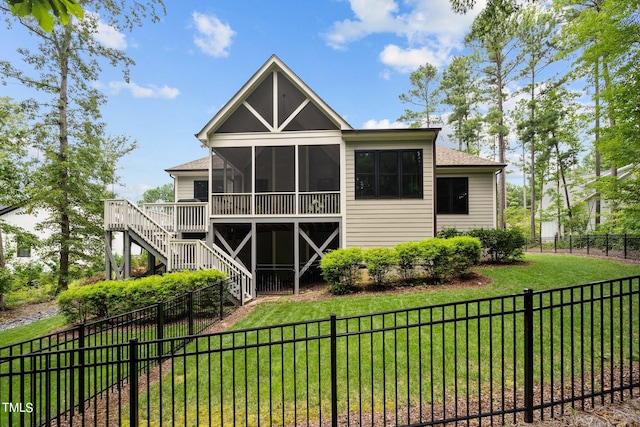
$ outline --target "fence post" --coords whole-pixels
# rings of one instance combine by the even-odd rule
[[[559,237],[556,233],[554,236],[554,253],[557,253],[557,245]]]
[[[534,358],[533,349],[534,339],[533,332],[534,328],[533,321],[533,291],[528,288],[524,290],[524,387],[525,423],[533,423],[533,398],[534,394],[533,373]]]
[[[157,330],[156,339],[158,340],[157,351],[157,356],[162,356],[164,352],[163,344],[164,343],[160,341],[164,339],[164,328],[165,322],[164,307],[164,303],[165,302],[161,301],[156,304],[157,316]]]
[[[129,341],[129,383],[130,387],[129,394],[130,422],[131,427],[138,427],[138,377],[138,340],[134,338]]]
[[[624,233],[624,259],[627,259],[627,233]]]
[[[569,236],[569,240],[570,248],[569,246],[570,252],[571,255],[572,251],[572,234],[570,234]]]
[[[219,285],[219,317],[221,321],[223,319],[224,311],[224,290],[225,284],[228,280],[220,280],[218,281]]]
[[[331,411],[332,415],[331,423],[332,427],[338,427],[338,416],[337,393],[337,339],[336,314],[330,314],[330,327],[331,365]]]
[[[81,323],[78,327],[78,402],[79,406],[78,411],[80,414],[84,414],[85,376],[85,350],[84,352],[85,344],[85,324]],[[73,379],[71,383],[73,387]],[[73,396],[73,393],[70,394]]]
[[[605,254],[608,258],[609,254],[609,235],[607,232],[605,235]]]
[[[586,236],[587,240],[587,255],[589,255],[590,245],[589,235],[588,232]]]
[[[193,298],[193,293],[192,291],[187,293],[187,299],[188,321],[188,334],[189,336],[194,335],[194,316],[193,309],[194,311]]]

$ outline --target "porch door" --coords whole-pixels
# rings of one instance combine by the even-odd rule
[[[278,294],[286,294],[293,293],[295,273],[294,264],[294,229],[293,224],[270,223],[256,224],[256,289],[258,293],[265,294],[273,293]]]

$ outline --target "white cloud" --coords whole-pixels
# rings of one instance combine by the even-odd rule
[[[384,119],[380,120],[370,119],[363,124],[362,129],[388,129],[407,128],[408,126],[404,123],[396,121],[392,122],[388,119]]]
[[[121,50],[125,50],[128,46],[125,34],[122,33],[116,28],[103,22],[97,13],[91,12],[85,12],[85,19],[90,21],[95,27],[93,38],[106,47],[109,48]]]
[[[127,83],[120,81],[109,82],[109,87],[115,95],[122,90],[129,90],[134,98],[153,98],[172,99],[178,96],[180,92],[177,88],[172,88],[166,85],[159,87],[154,85],[150,85],[147,87],[142,87],[132,82]]]
[[[441,67],[447,64],[450,57],[450,50],[433,50],[428,47],[402,49],[396,45],[390,44],[385,47],[378,57],[382,63],[395,69],[400,72],[407,73],[416,70],[420,65],[424,65],[427,62],[436,67]]]
[[[328,45],[336,49],[345,49],[348,44],[373,34],[382,33],[390,33],[405,38],[407,46],[387,45],[380,55],[380,59],[387,65],[401,72],[409,72],[428,61],[434,65],[441,66],[449,62],[454,50],[462,47],[462,39],[476,16],[486,3],[486,0],[479,0],[474,9],[465,15],[458,15],[451,11],[449,0],[416,0],[403,2],[401,7],[396,0],[349,0],[355,19],[348,19],[334,23],[331,31],[324,35]]]
[[[232,39],[236,32],[232,30],[230,25],[222,23],[215,15],[208,15],[197,12],[193,12],[192,16],[194,24],[198,34],[194,36],[194,43],[206,54],[215,57],[225,57],[229,54],[228,50],[232,43]]]

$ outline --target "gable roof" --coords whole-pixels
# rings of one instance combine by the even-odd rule
[[[6,206],[0,205],[0,216],[2,216],[15,210],[19,209],[19,206]]]
[[[506,166],[506,164],[497,162],[474,155],[459,151],[442,147],[436,147],[436,166],[439,167],[493,167],[497,169],[501,169]]]
[[[473,155],[443,147],[436,146],[436,167],[492,167],[496,169],[500,169],[507,165],[501,163],[486,159]],[[207,171],[209,166],[208,161],[208,157],[205,157],[170,168],[164,170],[168,172]],[[219,167],[223,168],[222,159],[218,156],[213,156],[214,162],[214,169],[216,165],[216,161],[220,163]]]
[[[217,130],[240,108],[245,108],[254,109],[249,104],[248,108],[246,101],[267,78],[275,72],[279,72],[299,91],[307,98],[308,102],[317,108],[329,120],[335,125],[337,129],[351,129],[350,125],[326,103],[289,68],[276,56],[276,55],[272,55],[242,87],[218,112],[195,136],[202,142],[207,142],[209,135]],[[267,121],[263,119],[255,118],[264,124],[268,125]]]

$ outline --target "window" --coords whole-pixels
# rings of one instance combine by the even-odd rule
[[[19,246],[17,250],[17,257],[21,257],[26,258],[31,257],[31,247],[29,246]]]
[[[198,199],[202,202],[207,202],[208,200],[208,181],[206,180],[195,180],[194,183],[194,199]]]
[[[356,199],[377,198],[423,198],[423,177],[422,150],[359,150],[355,152]]]
[[[437,214],[468,214],[468,180],[467,176],[462,178],[437,178]]]

